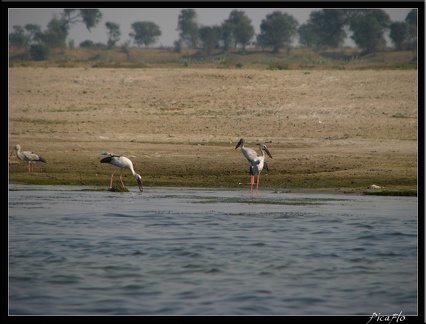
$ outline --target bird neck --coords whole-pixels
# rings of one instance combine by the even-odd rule
[[[134,170],[133,166],[130,166],[129,169],[132,173],[133,176],[136,176],[136,172]]]

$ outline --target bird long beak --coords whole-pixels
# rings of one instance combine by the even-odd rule
[[[140,192],[143,192],[143,188],[142,181],[139,177],[137,180]]]
[[[241,145],[243,141],[240,139],[235,148],[236,149]]]
[[[266,147],[265,149],[264,149],[267,154],[270,158],[273,158],[270,152]]]
[[[15,149],[14,147],[11,151],[11,153],[9,157],[11,157],[13,154]]]

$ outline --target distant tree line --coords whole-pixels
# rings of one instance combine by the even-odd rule
[[[179,32],[179,39],[174,42],[174,47],[179,53],[183,47],[198,49],[209,55],[213,49],[221,49],[225,51],[239,47],[244,51],[247,46],[253,46],[278,52],[282,49],[289,51],[294,41],[298,39],[300,46],[317,49],[336,48],[342,47],[349,35],[357,47],[368,53],[383,50],[386,46],[385,36],[387,32],[396,50],[417,50],[417,9],[412,9],[403,22],[392,22],[386,12],[381,9],[324,9],[312,11],[307,22],[299,26],[298,22],[292,15],[279,11],[275,11],[269,14],[260,22],[260,34],[256,35],[250,18],[241,10],[231,10],[229,17],[219,25],[211,26],[205,26],[197,23],[197,12],[193,9],[184,9],[179,13],[177,28]],[[42,60],[48,57],[50,49],[59,48],[74,47],[73,40],[66,43],[70,29],[75,23],[84,23],[89,31],[98,25],[102,19],[102,13],[97,9],[65,9],[59,17],[54,17],[48,24],[46,30],[42,31],[40,26],[33,24],[28,24],[24,26],[13,26],[13,31],[9,35],[9,47],[28,48],[32,58]],[[156,44],[162,33],[160,27],[153,22],[145,21],[136,21],[131,24],[132,31],[129,35],[135,45],[148,47]],[[97,43],[87,40],[80,43],[79,47],[90,47],[115,48],[121,37],[120,25],[116,23],[107,21],[105,25],[108,39],[107,44]],[[132,41],[127,40],[120,46],[124,49],[128,49]]]

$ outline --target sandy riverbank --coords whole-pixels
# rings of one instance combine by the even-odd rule
[[[21,67],[9,69],[9,152],[18,142],[24,150],[32,150],[46,158],[49,163],[35,165],[33,174],[28,175],[26,163],[17,161],[16,156],[9,158],[9,181],[14,182],[49,184],[108,185],[113,167],[99,163],[101,151],[107,151],[127,156],[133,160],[136,172],[140,173],[148,186],[198,186],[237,187],[248,180],[248,165],[240,151],[234,149],[240,137],[245,137],[248,146],[257,149],[256,143],[265,142],[274,157],[269,162],[270,172],[262,172],[261,185],[281,190],[294,189],[361,190],[372,184],[392,189],[415,189],[417,184],[417,71],[408,70],[373,70],[355,71],[323,70],[319,71],[287,70],[276,71],[262,70],[163,68],[155,69],[37,68]],[[125,184],[137,185],[129,172],[125,172]]]

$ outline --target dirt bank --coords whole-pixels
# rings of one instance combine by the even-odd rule
[[[269,161],[270,172],[262,171],[261,186],[285,189],[303,188],[320,188],[355,191],[374,184],[390,188],[409,189],[417,186],[417,71],[374,70],[354,71],[264,70],[164,68],[158,69],[42,68],[17,67],[9,69],[9,150],[19,143],[23,150],[32,150],[43,156],[49,163],[35,165],[33,174],[28,174],[26,165],[14,156],[9,159],[9,181],[27,183],[108,185],[113,167],[99,163],[101,151],[107,151],[125,155],[133,160],[136,172],[141,173],[146,186],[213,186],[236,187],[248,180],[248,165],[240,150],[233,149],[240,137],[245,137],[249,147],[257,149],[256,143],[266,143],[273,156]],[[137,185],[129,172],[125,172],[125,184]]]

